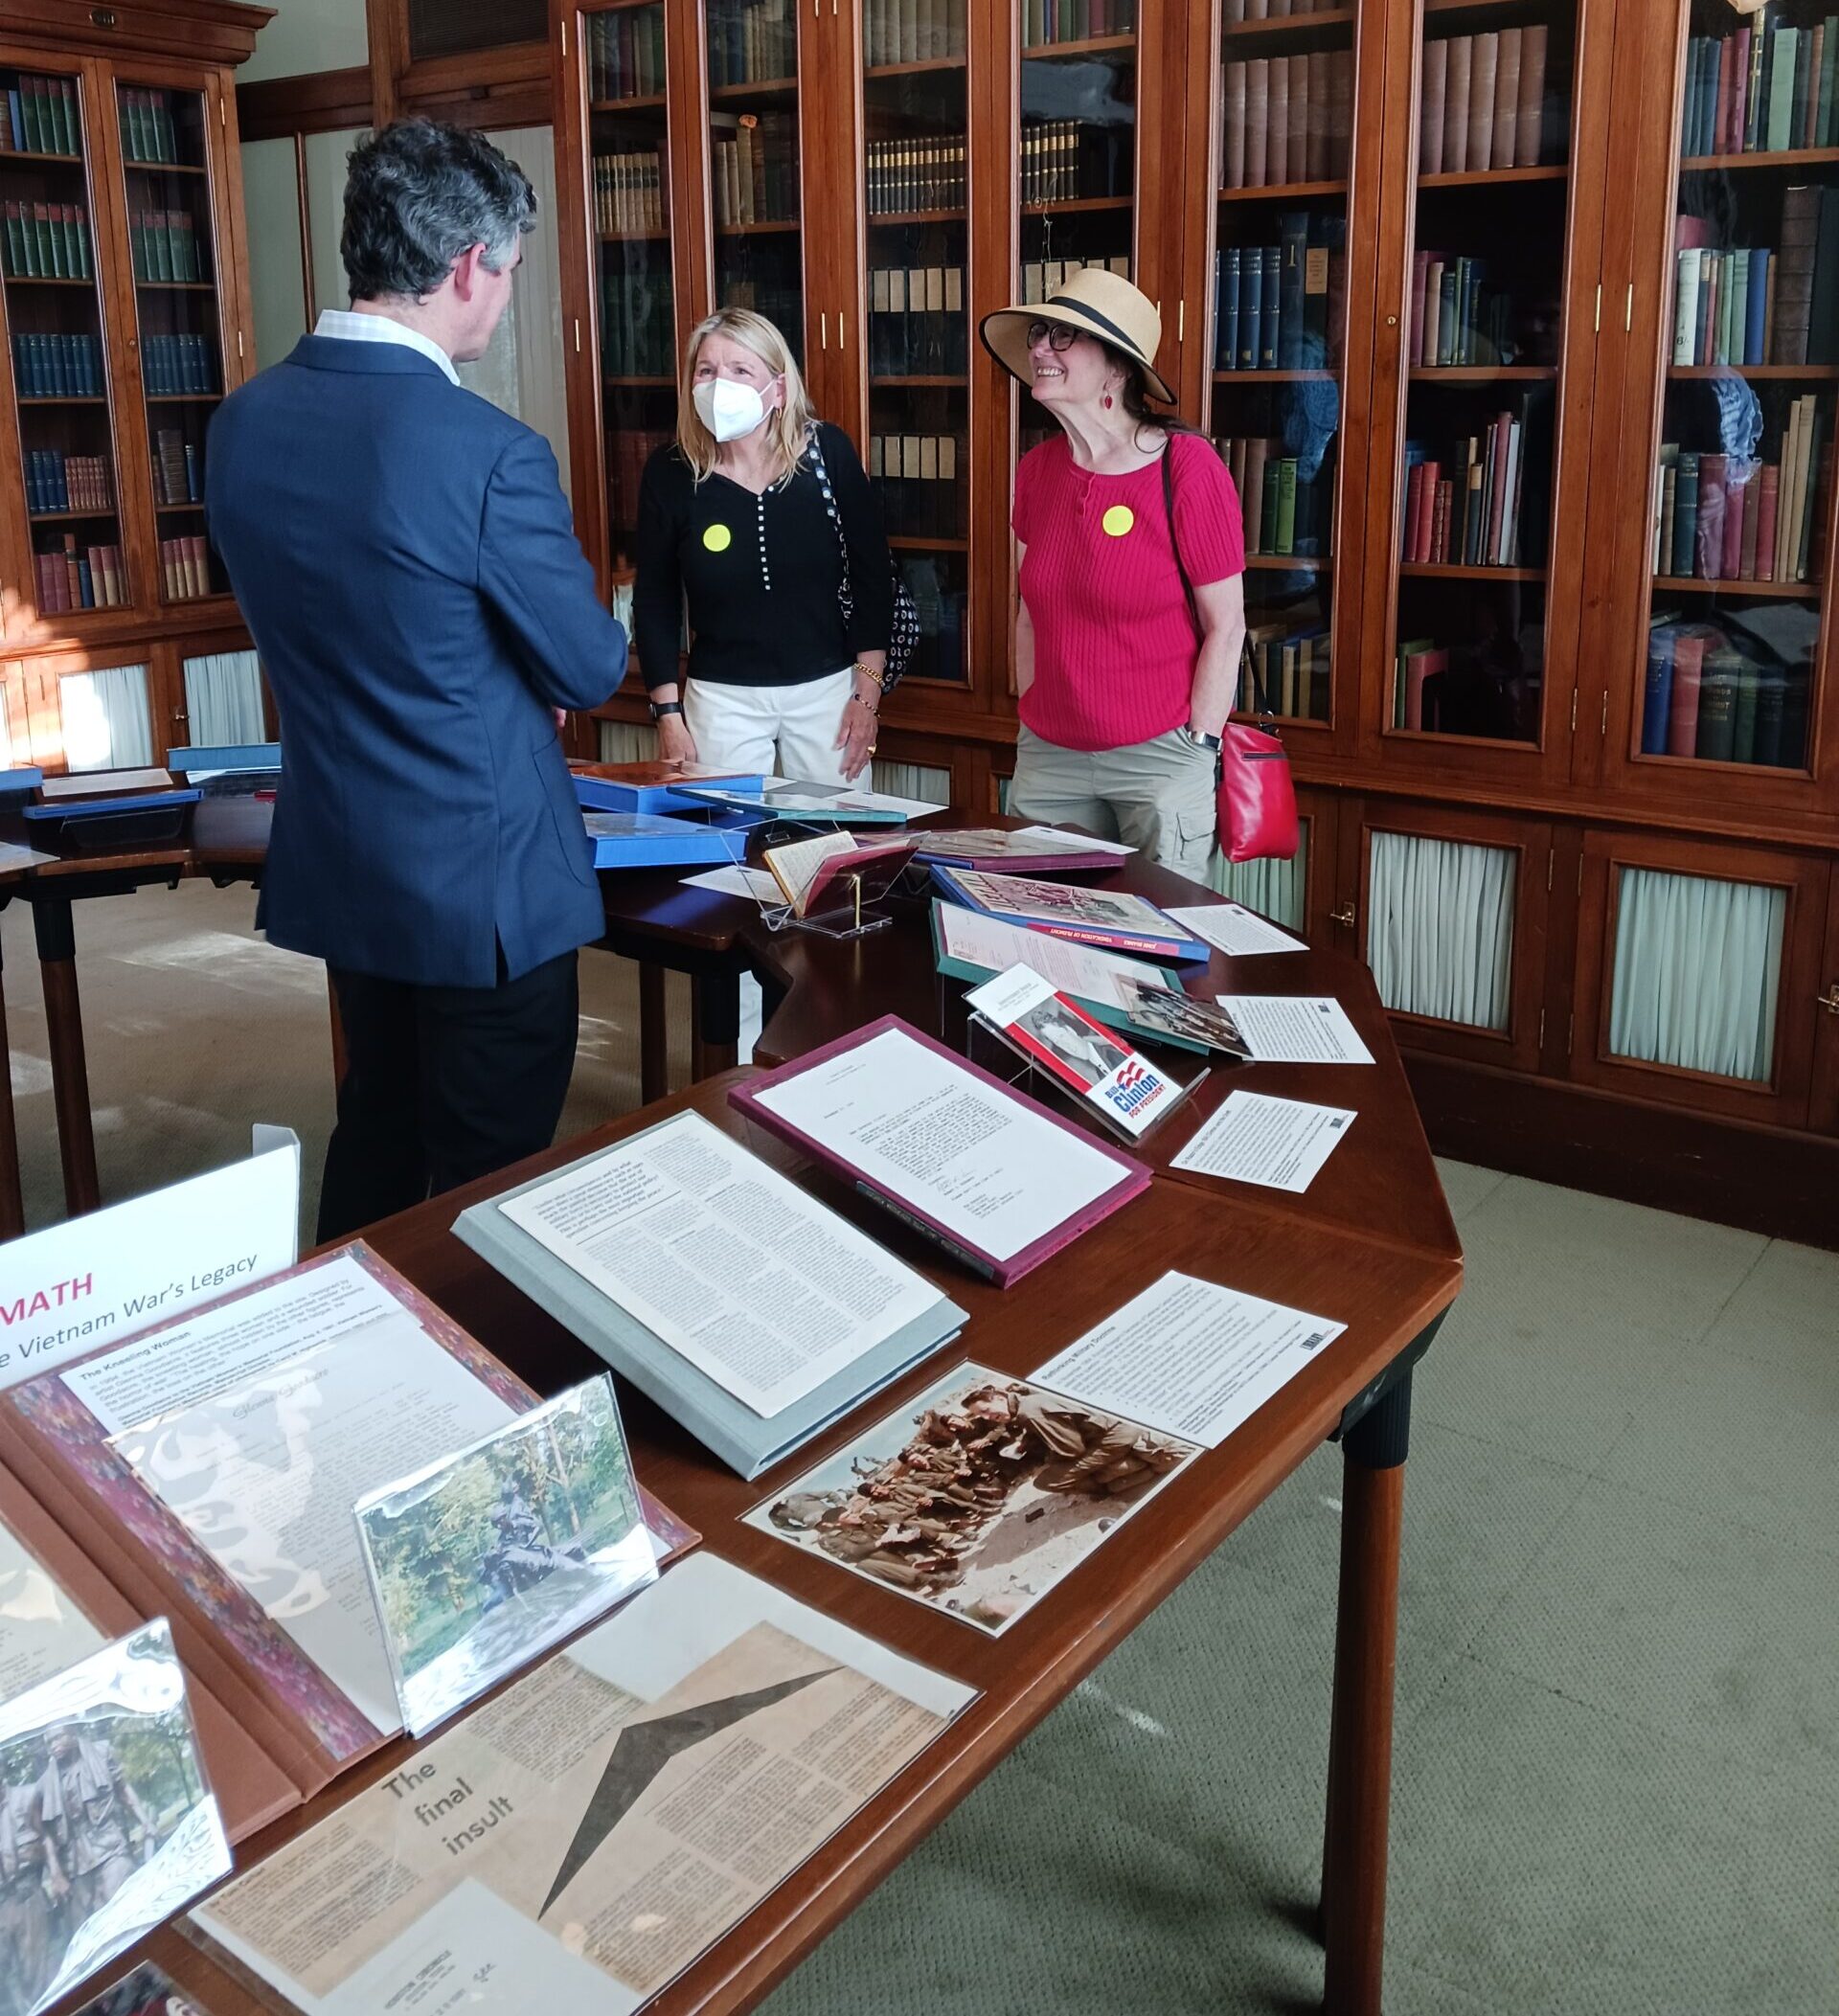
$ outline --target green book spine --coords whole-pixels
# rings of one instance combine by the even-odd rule
[[[50,205],[34,204],[34,229],[37,256],[37,272],[40,277],[57,277],[57,253],[50,215]]]
[[[1737,669],[1737,693],[1732,753],[1732,760],[1746,763],[1754,761],[1755,736],[1760,680],[1757,667],[1740,660]]]
[[[1283,458],[1277,463],[1276,536],[1273,550],[1277,555],[1287,555],[1293,554],[1297,489],[1297,462],[1295,458]]]
[[[179,156],[170,97],[161,93],[153,107],[161,157],[165,161],[177,164]],[[662,73],[662,8],[657,14],[657,28],[659,39],[659,68]]]
[[[90,227],[85,214],[79,210],[76,215],[77,242],[79,260],[79,277],[88,280],[95,279]]]
[[[59,249],[64,261],[65,278],[84,278],[84,264],[80,241],[80,230],[73,206],[61,205],[57,208],[57,230],[60,239]]]
[[[1699,693],[1695,751],[1696,759],[1726,761],[1733,760],[1737,695],[1736,654],[1720,649],[1707,653]]]
[[[81,151],[80,125],[76,86],[72,80],[67,79],[59,81],[59,100],[65,129],[66,151],[76,155]]]
[[[1828,147],[1833,146],[1833,102],[1835,79],[1835,64],[1839,62],[1839,14],[1826,17],[1821,72],[1818,86],[1816,116],[1817,146]]]
[[[24,138],[24,150],[28,152],[41,152],[46,151],[40,122],[40,98],[36,79],[29,76],[22,76],[19,84]]]
[[[167,213],[153,213],[148,231],[148,247],[151,257],[151,278],[157,282],[170,283],[176,277],[173,270],[171,233]]]
[[[1261,510],[1261,524],[1264,529],[1264,536],[1261,550],[1268,553],[1274,551],[1275,530],[1278,518],[1280,483],[1278,458],[1266,462],[1262,482]]]
[[[1768,124],[1766,144],[1768,151],[1784,151],[1790,147],[1793,128],[1793,81],[1796,66],[1797,31],[1790,27],[1778,27],[1771,34],[1768,97]]]
[[[8,277],[19,277],[23,275],[23,243],[19,226],[17,204],[10,201],[5,205],[5,272]]]
[[[144,235],[140,212],[129,212],[128,216],[131,267],[134,279],[138,282],[148,278],[146,271]]]

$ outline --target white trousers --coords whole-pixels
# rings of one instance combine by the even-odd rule
[[[684,690],[685,720],[696,746],[698,762],[708,765],[841,787],[846,781],[840,770],[841,751],[834,746],[853,682],[852,669],[849,668],[793,685],[758,687],[688,681]]]

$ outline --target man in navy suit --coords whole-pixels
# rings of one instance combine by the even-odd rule
[[[459,384],[453,366],[482,356],[506,306],[536,200],[523,172],[479,135],[416,120],[395,125],[352,153],[341,245],[353,308],[321,313],[315,332],[223,402],[209,435],[207,521],[277,697],[284,754],[259,920],[272,942],[327,961],[345,1035],[347,1066],[327,1161],[317,1235],[327,1240],[540,1149],[552,1140],[572,1073],[577,1032],[577,949],[604,929],[591,850],[558,738],[558,711],[598,706],[624,677],[626,637],[599,602],[545,440]]]

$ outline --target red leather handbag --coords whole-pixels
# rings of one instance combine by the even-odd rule
[[[1292,774],[1257,670],[1256,659],[1248,641],[1243,647],[1241,690],[1249,684],[1259,718],[1258,725],[1228,720],[1222,732],[1219,778],[1216,789],[1216,818],[1219,845],[1231,862],[1240,862],[1261,857],[1293,858],[1301,838]],[[1206,638],[1194,591],[1181,555],[1175,529],[1170,448],[1172,437],[1162,457],[1162,483],[1171,545],[1197,639]]]

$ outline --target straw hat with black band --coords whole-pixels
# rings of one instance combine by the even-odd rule
[[[1092,336],[1142,371],[1147,392],[1156,398],[1173,405],[1177,396],[1152,364],[1162,335],[1160,317],[1153,304],[1127,280],[1102,267],[1083,267],[1068,274],[1056,291],[1042,302],[1011,306],[986,315],[980,327],[981,340],[991,354],[1026,387],[1033,384],[1027,330],[1037,322],[1062,325]]]

